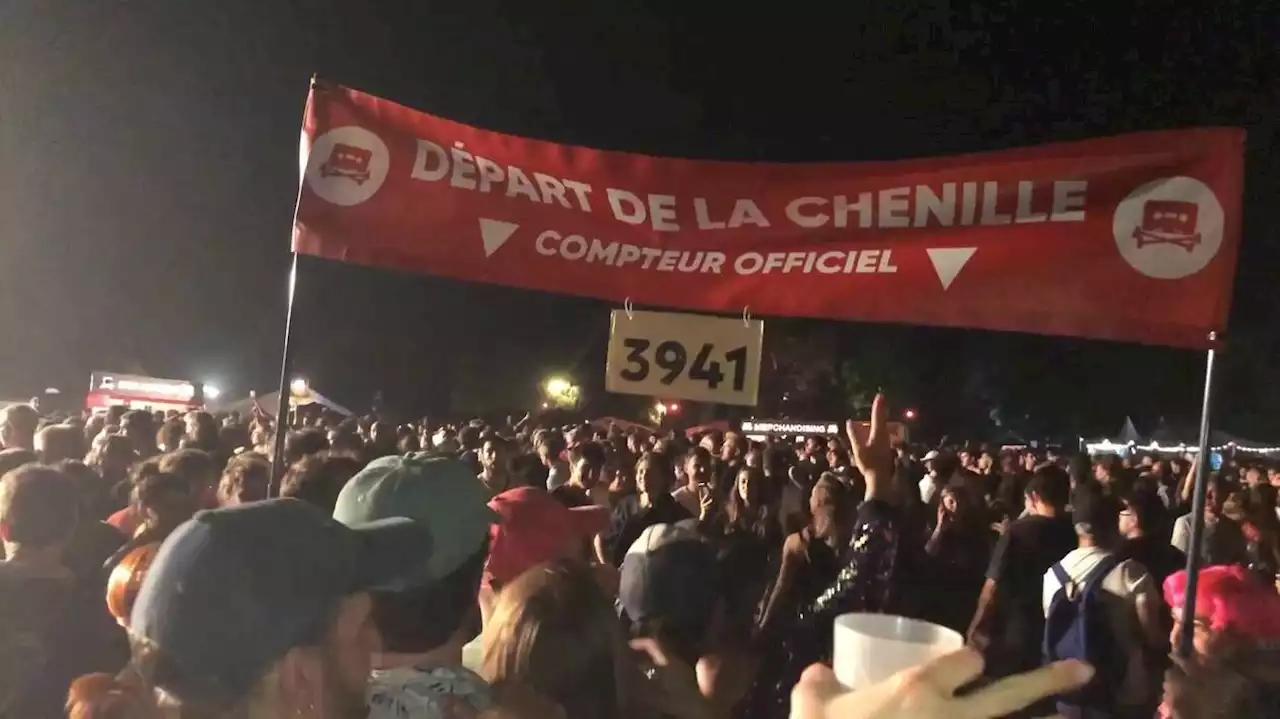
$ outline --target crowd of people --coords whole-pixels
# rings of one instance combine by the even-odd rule
[[[1280,521],[1278,468],[1233,460],[1209,478],[1201,543],[1191,547],[1189,514],[1195,466],[1185,458],[1088,456],[956,446],[922,452],[889,443],[883,398],[877,397],[869,429],[850,421],[846,436],[752,441],[732,431],[688,437],[582,424],[546,427],[535,416],[493,427],[479,421],[445,427],[328,417],[286,433],[283,472],[272,472],[276,420],[259,408],[250,416],[113,410],[99,415],[48,419],[26,404],[0,410],[0,719],[163,717],[373,719],[493,716],[580,719],[767,719],[781,717],[977,717],[1064,715],[1095,717],[1280,717]],[[834,617],[849,612],[887,613],[926,620],[962,633],[969,648],[849,694],[830,671]],[[1191,584],[1184,568],[1187,552],[1197,552],[1205,565]],[[1171,652],[1188,624],[1194,641],[1185,656]],[[1183,599],[1194,589],[1196,616],[1182,617]]]

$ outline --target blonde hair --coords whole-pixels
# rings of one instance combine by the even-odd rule
[[[567,559],[536,566],[502,589],[483,632],[482,643],[484,647],[481,675],[493,685],[520,684],[559,704],[573,719],[640,719],[654,716],[641,702],[643,678],[609,598],[605,596],[589,568]]]

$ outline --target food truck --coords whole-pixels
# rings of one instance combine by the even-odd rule
[[[198,384],[187,381],[99,371],[94,371],[91,376],[91,384],[86,400],[86,408],[95,414],[104,413],[111,407],[116,406],[153,411],[172,411],[184,412],[201,407],[201,388]]]

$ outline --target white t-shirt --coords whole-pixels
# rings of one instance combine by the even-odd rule
[[[1120,648],[1126,653],[1129,662],[1128,671],[1121,684],[1118,698],[1122,706],[1133,706],[1142,704],[1150,699],[1148,695],[1153,686],[1145,658],[1145,644],[1139,620],[1139,602],[1161,601],[1159,589],[1149,571],[1141,564],[1132,560],[1125,560],[1117,564],[1103,579],[1099,588]],[[1073,584],[1082,583],[1102,560],[1112,554],[1106,550],[1096,547],[1076,548],[1059,561]],[[1043,609],[1047,616],[1052,600],[1062,586],[1051,568],[1043,577]]]
[[[473,672],[478,673],[481,669],[483,662],[483,650],[482,635],[476,637],[470,642],[464,645],[462,652],[462,666]]]
[[[920,494],[922,501],[926,505],[930,503],[939,486],[936,480],[933,476],[927,475],[918,482]]]
[[[700,516],[701,512],[701,501],[696,491],[687,485],[678,488],[672,492],[672,497],[694,517]]]
[[[549,469],[546,487],[548,491],[552,491],[568,482],[570,473],[567,463],[558,459],[553,461]]]

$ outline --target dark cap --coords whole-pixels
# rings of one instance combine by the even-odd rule
[[[322,510],[296,499],[277,499],[199,513],[176,529],[163,543],[142,584],[131,617],[131,632],[152,644],[170,671],[155,679],[159,687],[183,701],[224,708],[247,694],[273,663],[291,649],[321,639],[341,599],[364,590],[400,587],[402,581],[420,574],[430,558],[430,531],[409,519],[394,519],[348,527],[326,515]]]
[[[619,601],[628,618],[633,622],[660,621],[663,625],[683,630],[695,630],[708,624],[720,596],[716,549],[702,538],[692,520],[671,524],[656,524],[646,528],[627,551],[620,568]]]

